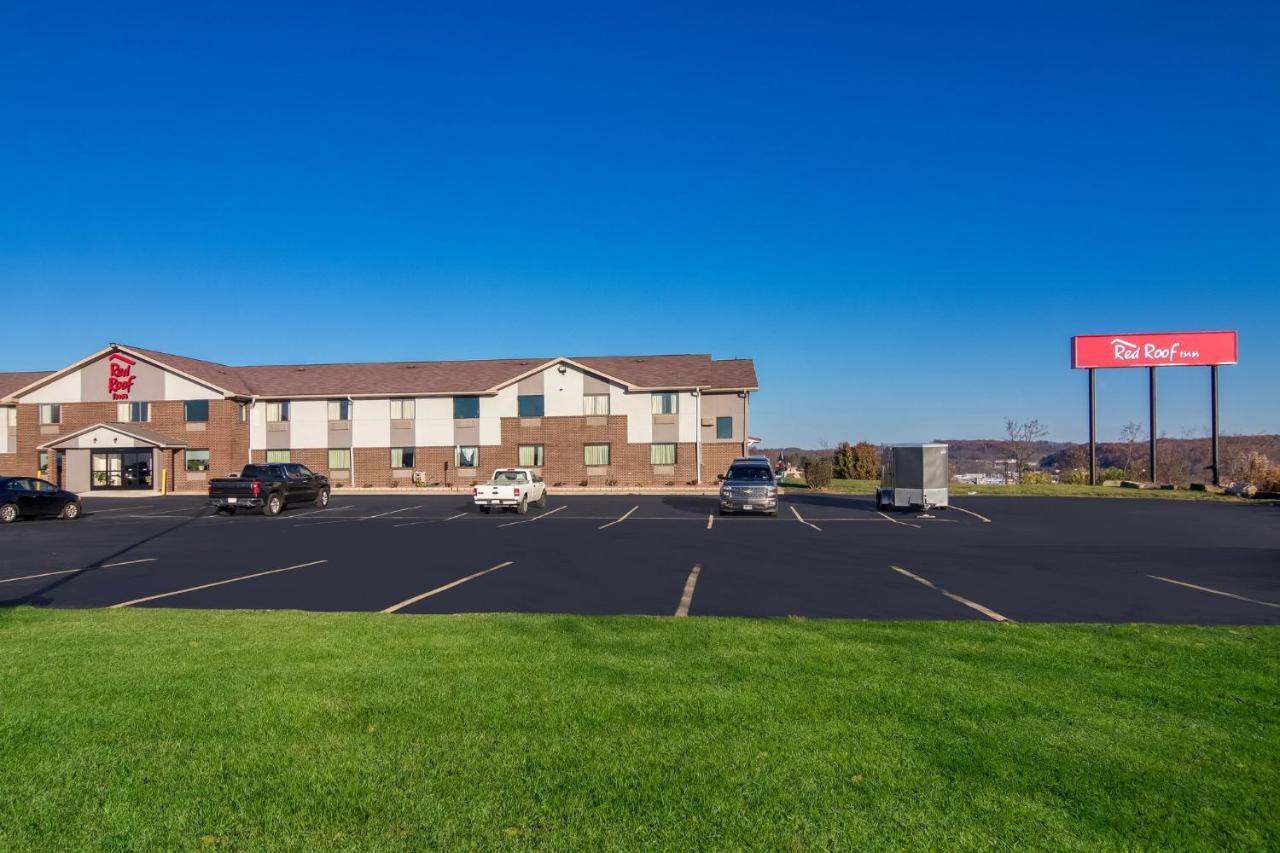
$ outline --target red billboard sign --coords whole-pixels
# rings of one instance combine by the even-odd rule
[[[1072,340],[1072,368],[1105,368],[1220,365],[1237,363],[1237,331],[1212,331],[1206,332],[1122,334],[1075,336]]]

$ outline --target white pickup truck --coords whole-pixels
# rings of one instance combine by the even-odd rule
[[[545,507],[547,495],[545,484],[542,477],[525,468],[508,468],[495,470],[489,482],[473,488],[473,500],[482,513],[489,513],[493,508],[513,509],[520,514],[526,513],[529,506]]]

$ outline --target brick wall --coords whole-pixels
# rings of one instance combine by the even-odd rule
[[[412,471],[423,472],[427,484],[469,485],[474,481],[484,482],[495,468],[518,466],[520,445],[543,445],[544,451],[543,475],[549,484],[576,485],[604,485],[613,480],[623,485],[684,485],[696,479],[696,445],[692,442],[678,443],[676,465],[666,473],[650,464],[650,444],[629,444],[626,439],[626,416],[612,414],[601,426],[588,426],[585,418],[578,416],[540,418],[537,426],[525,426],[520,418],[501,419],[501,445],[479,447],[478,467],[474,472],[455,468],[454,447],[415,447],[414,465],[399,476],[391,469],[390,448],[354,448],[355,486],[410,486]],[[703,444],[702,483],[714,483],[717,475],[727,470],[730,461],[741,454],[741,445],[736,443]],[[609,443],[611,463],[602,473],[588,475],[582,446],[587,443]],[[331,476],[326,449],[290,450],[290,461],[306,465],[309,469]],[[266,462],[266,450],[254,450],[254,462]],[[334,482],[347,484],[345,477]]]
[[[248,424],[239,422],[239,405],[233,401],[212,399],[209,403],[209,419],[203,431],[189,430],[185,418],[183,401],[151,401],[149,408],[150,421],[139,425],[158,431],[175,440],[184,442],[192,449],[208,449],[210,453],[210,476],[220,476],[232,471],[238,472],[246,460],[248,448]],[[117,422],[117,404],[113,402],[61,404],[61,424],[49,426],[46,433],[38,422],[39,406],[30,404],[17,406],[17,453],[0,455],[0,475],[33,475],[37,469],[39,446],[96,424]],[[201,475],[187,475],[183,450],[162,453],[162,469],[167,470],[170,489],[204,489],[206,480]],[[155,482],[158,488],[160,470],[155,471]],[[49,477],[54,477],[53,463],[51,458]]]

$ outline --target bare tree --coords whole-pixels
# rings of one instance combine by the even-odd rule
[[[1024,422],[1018,422],[1006,416],[1005,423],[1009,453],[1015,461],[1018,482],[1022,482],[1023,473],[1034,453],[1036,445],[1048,435],[1049,430],[1036,419]]]
[[[1125,443],[1125,475],[1131,479],[1137,479],[1137,474],[1134,467],[1137,442],[1144,432],[1142,425],[1136,422],[1130,421],[1123,426],[1120,431],[1120,440]]]

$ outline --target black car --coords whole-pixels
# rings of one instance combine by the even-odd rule
[[[18,519],[42,516],[54,516],[65,519],[79,518],[82,510],[79,497],[74,493],[60,489],[50,483],[40,479],[24,477],[0,477],[0,523],[10,523]]]

